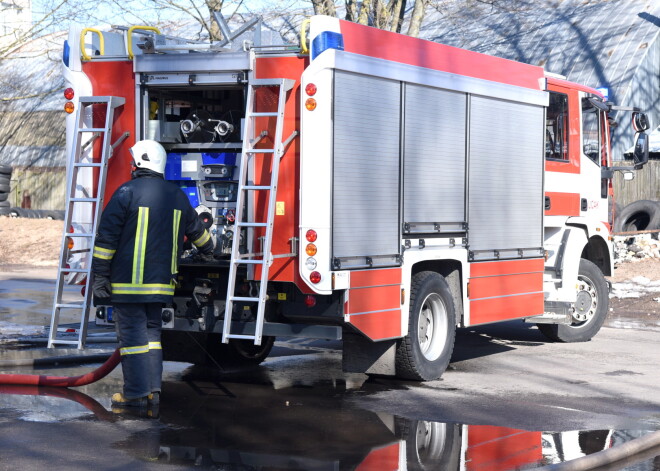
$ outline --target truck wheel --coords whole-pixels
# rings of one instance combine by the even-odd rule
[[[459,469],[461,442],[460,426],[456,424],[426,421],[411,420],[397,417],[395,421],[395,434],[405,441],[408,469],[432,470]]]
[[[426,271],[416,274],[413,278],[411,291],[408,335],[399,341],[396,354],[396,375],[402,379],[423,380],[433,380],[439,378],[448,366],[453,350],[455,335],[455,309],[450,289],[445,279],[435,272]]]
[[[600,269],[594,263],[581,258],[578,277],[578,290],[572,324],[568,325],[558,324],[537,324],[540,331],[551,340],[563,342],[581,342],[588,341],[597,334],[607,317],[609,301],[607,283]]]

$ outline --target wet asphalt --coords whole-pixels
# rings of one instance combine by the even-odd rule
[[[0,470],[64,469],[69,470],[176,470],[180,469],[247,470],[325,470],[450,469],[483,470],[532,469],[594,453],[660,429],[659,379],[660,333],[652,331],[604,328],[593,341],[582,344],[553,344],[546,341],[535,327],[518,322],[459,330],[451,366],[441,380],[421,384],[341,372],[341,343],[306,339],[279,341],[264,364],[251,370],[222,371],[166,361],[160,408],[112,410],[109,397],[122,388],[119,368],[97,383],[73,389],[0,386]],[[0,360],[112,351],[113,345],[94,344],[83,352],[67,349],[46,349],[43,345],[16,341],[24,332],[34,335],[49,322],[53,288],[52,280],[18,276],[0,279]],[[1,373],[27,373],[74,376],[97,368],[98,364],[69,366],[0,368]],[[660,449],[611,469],[660,471]]]

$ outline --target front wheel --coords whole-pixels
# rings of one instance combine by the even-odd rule
[[[439,378],[448,366],[453,350],[455,335],[455,311],[453,299],[450,289],[445,279],[435,272],[425,271],[414,275],[412,282],[409,316],[408,335],[399,341],[396,354],[396,374],[399,378],[425,381]]]
[[[557,324],[537,324],[540,331],[551,340],[563,342],[580,342],[587,341],[594,337],[600,329],[607,317],[609,301],[607,283],[600,269],[593,263],[585,259],[581,259],[579,268],[578,281],[578,290],[572,316],[572,321],[571,325]]]

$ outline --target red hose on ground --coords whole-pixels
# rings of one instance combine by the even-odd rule
[[[61,387],[72,387],[83,386],[97,381],[108,375],[120,362],[120,354],[118,348],[115,351],[106,362],[94,371],[78,376],[73,377],[40,375],[16,374],[0,374],[0,384]]]

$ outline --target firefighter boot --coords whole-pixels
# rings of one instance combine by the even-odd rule
[[[148,403],[148,397],[152,395],[142,397],[129,399],[124,396],[123,393],[114,393],[111,399],[112,406],[125,407],[132,407],[143,408],[147,407]]]
[[[153,392],[147,396],[147,399],[149,406],[158,406],[160,402],[160,392]]]

